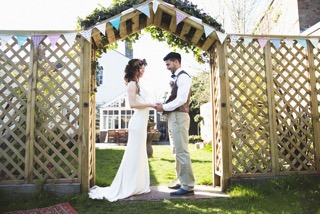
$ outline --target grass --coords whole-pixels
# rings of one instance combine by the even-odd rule
[[[75,209],[79,213],[93,214],[100,213],[150,213],[154,214],[173,213],[278,213],[300,213],[308,213],[315,214],[320,213],[320,180],[305,176],[294,175],[254,184],[238,184],[231,187],[228,191],[230,198],[216,199],[209,199],[185,200],[181,199],[157,201],[143,201],[121,202],[111,203],[107,201],[97,201],[89,199],[86,194],[80,194],[63,197],[57,197],[44,191],[27,197],[23,196],[7,197],[0,193],[0,212],[5,211],[30,209],[48,206],[68,201]],[[174,162],[169,146],[154,146],[154,157],[150,159],[151,185],[165,185],[170,184],[174,179]],[[118,168],[124,151],[120,149],[107,149],[103,150],[97,150],[97,185],[109,185],[111,182]],[[194,145],[190,145],[190,151],[193,164],[193,168],[197,184],[211,184],[211,152],[207,150],[195,150]]]

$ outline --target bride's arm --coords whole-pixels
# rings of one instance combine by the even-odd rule
[[[155,104],[147,103],[142,103],[138,102],[136,98],[138,89],[135,82],[132,81],[128,83],[127,87],[127,91],[129,104],[131,108],[140,108],[153,107],[157,106]]]

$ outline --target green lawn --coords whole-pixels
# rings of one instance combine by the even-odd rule
[[[154,214],[175,213],[280,213],[315,214],[320,213],[320,179],[314,179],[309,177],[293,175],[280,179],[276,179],[257,184],[235,185],[228,190],[229,198],[184,200],[180,199],[157,201],[143,201],[121,202],[96,201],[88,198],[87,194],[83,194],[71,195],[67,197],[56,197],[48,193],[43,192],[26,197],[26,196],[7,197],[0,193],[0,213],[4,211],[30,209],[48,206],[67,201],[73,206],[78,213],[92,214],[103,213],[123,213],[127,214],[136,213],[150,213]],[[154,146],[154,157],[150,159],[151,181],[151,185],[165,185],[170,184],[174,179],[174,161],[169,146]],[[97,185],[109,185],[111,182],[116,172],[123,154],[123,150],[119,149],[106,149],[102,150],[97,150]],[[212,182],[211,175],[211,152],[205,149],[197,150],[192,143],[190,149],[193,164],[193,168],[197,184],[209,184]]]

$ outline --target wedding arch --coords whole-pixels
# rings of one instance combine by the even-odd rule
[[[97,57],[108,45],[131,36],[145,28],[149,28],[160,37],[166,38],[168,43],[178,43],[193,50],[200,49],[210,59],[213,133],[212,139],[213,185],[226,190],[231,179],[244,178],[271,177],[295,173],[302,174],[320,174],[320,66],[319,37],[254,35],[225,34],[220,24],[197,9],[187,1],[176,1],[146,0],[116,5],[112,10],[97,10],[81,22],[83,29],[75,32],[38,32],[0,31],[1,45],[0,52],[0,116],[0,189],[23,187],[32,190],[37,182],[43,182],[48,190],[86,192],[95,182],[95,97]]]

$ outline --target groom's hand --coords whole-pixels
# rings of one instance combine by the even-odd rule
[[[156,109],[158,112],[163,112],[164,111],[163,108],[162,104],[158,103],[157,102]]]

